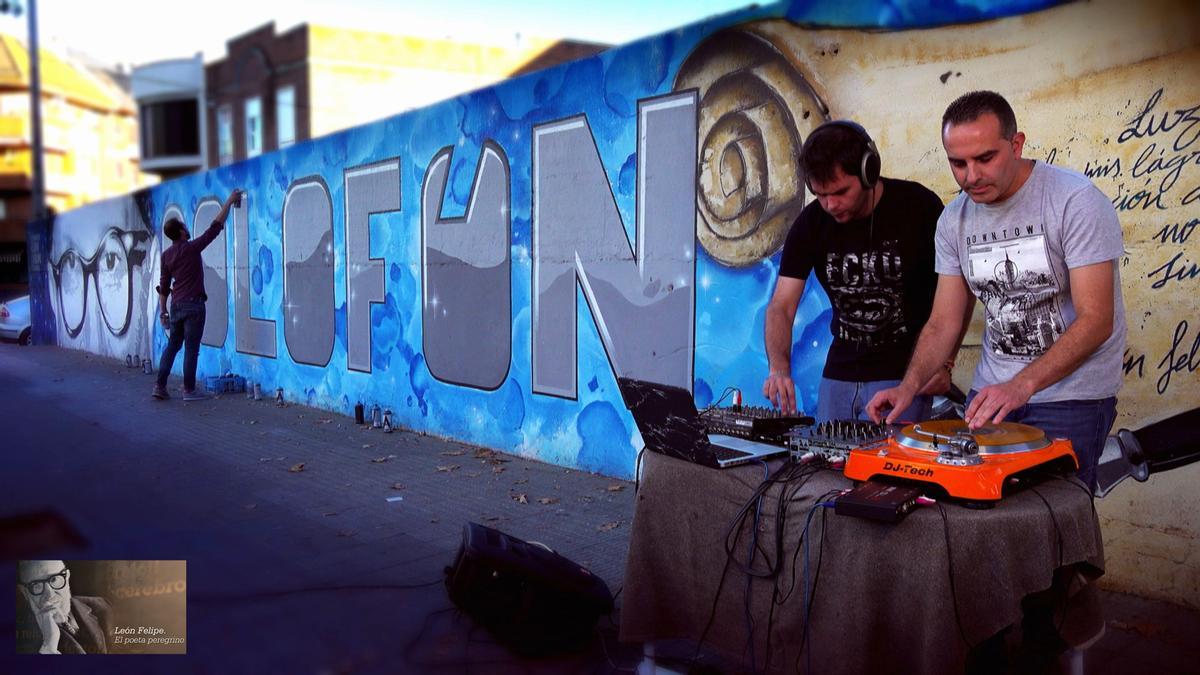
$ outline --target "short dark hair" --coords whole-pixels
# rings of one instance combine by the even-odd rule
[[[1011,106],[1003,96],[993,91],[979,90],[961,95],[948,106],[943,116],[941,129],[943,134],[947,125],[955,125],[975,121],[984,114],[991,113],[999,119],[1001,136],[1007,140],[1012,140],[1018,131],[1015,114]]]
[[[858,176],[862,165],[862,159],[868,148],[868,138],[849,126],[838,124],[827,124],[818,128],[811,133],[803,146],[800,160],[806,183],[811,187],[811,183],[814,179],[823,183],[831,182],[835,177],[835,168],[840,167],[846,176]]]
[[[166,221],[163,227],[163,233],[169,240],[176,241],[180,237],[185,226],[183,222],[178,218],[172,217]]]

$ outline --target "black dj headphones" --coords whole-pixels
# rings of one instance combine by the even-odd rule
[[[857,123],[847,120],[834,120],[823,123],[811,132],[806,140],[802,149],[802,156],[808,153],[813,139],[827,129],[835,127],[839,127],[851,130],[863,142],[864,148],[858,170],[856,174],[863,188],[869,190],[877,184],[880,176],[881,166],[881,160],[877,147],[865,129]]]

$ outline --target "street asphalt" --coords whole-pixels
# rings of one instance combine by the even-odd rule
[[[172,401],[151,399],[152,377],[119,361],[62,349],[1,343],[0,358],[0,519],[38,512],[57,513],[82,537],[74,542],[22,541],[0,528],[0,551],[28,546],[19,557],[36,559],[187,560],[187,655],[79,657],[14,656],[14,615],[0,612],[0,673],[52,672],[177,673],[535,673],[632,671],[640,658],[641,647],[616,642],[618,611],[600,620],[593,639],[576,654],[540,659],[516,657],[452,605],[442,582],[460,544],[464,523],[475,521],[524,539],[541,542],[591,570],[616,594],[621,588],[635,497],[632,483],[559,467],[404,430],[389,434],[355,425],[349,417],[295,405],[283,407],[233,394],[198,402],[182,402],[175,377]],[[1200,672],[1200,611],[1106,591],[1107,633],[1086,655],[1088,673]],[[0,577],[15,578],[15,563],[0,561]]]

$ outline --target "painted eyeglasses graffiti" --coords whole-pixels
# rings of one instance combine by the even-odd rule
[[[67,248],[57,260],[50,263],[56,288],[60,319],[69,336],[73,338],[78,336],[85,323],[90,279],[94,280],[100,310],[107,329],[115,336],[123,336],[130,327],[133,304],[133,270],[142,266],[146,256],[145,244],[150,238],[150,233],[144,230],[134,231],[110,227],[104,234],[98,247],[90,256],[84,257],[75,248]]]

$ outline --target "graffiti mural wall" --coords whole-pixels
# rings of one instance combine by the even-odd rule
[[[390,408],[401,425],[570,467],[631,478],[641,439],[620,399],[615,376],[631,376],[689,387],[701,407],[715,402],[732,386],[758,405],[764,375],[763,320],[789,225],[809,200],[797,156],[805,137],[826,119],[853,118],[870,130],[881,150],[884,175],[923,182],[948,202],[958,192],[941,148],[939,122],[946,104],[967,90],[992,88],[1008,96],[1027,135],[1026,156],[1085,172],[1111,197],[1121,216],[1128,256],[1120,262],[1130,331],[1118,425],[1135,426],[1190,408],[1200,397],[1196,230],[1200,189],[1200,8],[1187,1],[1051,3],[1047,2],[940,3],[934,11],[891,2],[863,14],[807,2],[779,3],[713,19],[397,116],[59,216],[30,230],[37,340],[112,356],[159,353],[165,337],[151,320],[162,224],[172,214],[200,233],[234,186],[249,194],[205,256],[208,318],[200,361],[201,374],[235,372],[308,405],[348,413],[358,401]],[[1198,474],[1185,468],[1105,506],[1113,577],[1135,587],[1171,588],[1200,607],[1197,536],[1200,502],[1185,488]],[[797,312],[792,358],[800,405],[811,412],[829,338],[829,301],[812,282]],[[1153,560],[1138,556],[1164,521],[1185,533]],[[969,385],[974,333],[955,379]]]

